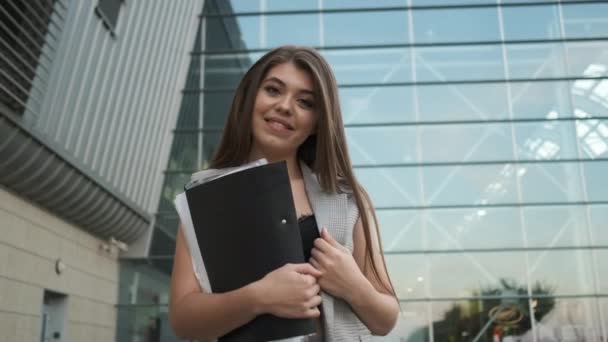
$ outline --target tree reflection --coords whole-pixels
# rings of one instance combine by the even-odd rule
[[[531,329],[530,307],[532,307],[535,322],[538,322],[555,307],[555,300],[552,296],[554,288],[537,282],[532,288],[533,296],[529,299],[527,287],[523,285],[518,285],[515,281],[501,279],[498,286],[487,287],[473,293],[473,297],[480,297],[484,299],[473,299],[453,304],[451,308],[446,311],[442,320],[433,322],[433,333],[435,341],[448,341],[452,342],[463,341],[498,341],[507,336],[521,336]],[[427,341],[429,337],[429,327],[425,327],[410,336],[409,341]],[[517,341],[516,337],[513,341]]]

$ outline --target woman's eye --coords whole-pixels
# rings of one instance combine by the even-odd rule
[[[314,104],[312,100],[302,99],[300,99],[299,102],[303,107],[309,109],[314,107]]]
[[[270,86],[266,86],[265,89],[267,93],[271,95],[275,95],[279,93],[279,91],[276,87]]]

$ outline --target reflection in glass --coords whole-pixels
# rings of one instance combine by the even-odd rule
[[[501,160],[511,160],[513,157],[511,138],[511,129],[509,124],[464,124],[460,125],[437,125],[419,126],[422,153],[421,158],[422,162],[444,162],[451,161],[455,162]]]
[[[601,245],[608,246],[608,205],[593,205],[588,207],[591,230],[592,243],[597,245]]]
[[[608,20],[606,20],[606,13],[608,13],[608,4],[604,3],[598,4],[567,4],[562,5],[563,11],[564,28],[566,37],[571,38],[575,38],[580,37],[584,38],[595,37],[604,37],[608,36]]]
[[[520,160],[541,160],[564,159],[573,159],[577,158],[576,143],[575,139],[574,126],[572,121],[549,121],[526,123],[518,123],[514,125],[515,133],[515,140],[517,151],[517,158]],[[555,119],[550,116],[549,119]]]
[[[261,38],[260,47],[265,48],[297,43],[298,45],[313,46],[320,46],[320,19],[318,14],[292,14],[290,15],[275,15],[263,17],[265,21],[265,25],[260,34]]]
[[[608,76],[607,68],[608,64],[608,42],[604,41],[599,42],[573,42],[565,44],[568,58],[568,72],[570,76],[577,77],[597,77]]]
[[[347,50],[330,50],[322,52],[324,56],[330,64],[339,85],[378,83],[382,84],[400,82],[411,82],[411,61],[409,50],[405,48],[389,48],[385,49]]]
[[[416,150],[416,128],[412,126],[404,127],[351,127],[346,130],[347,141],[352,163],[358,165],[392,164],[401,163],[414,163],[417,161]]]
[[[355,173],[358,179],[369,193],[373,203],[377,207],[412,206],[416,206],[421,204],[418,173],[418,169],[414,167],[398,167],[394,168],[359,168],[355,169]]]
[[[569,100],[570,94],[567,82],[518,82],[516,83],[511,83],[511,99],[513,114],[514,118],[541,118],[552,119],[573,116]]]
[[[425,167],[422,169],[425,194],[424,193],[425,205],[480,205],[502,203],[517,203],[516,179],[521,171],[521,166],[509,164],[494,165],[442,166]]]
[[[426,221],[427,243],[425,249],[434,250],[451,249],[449,250],[494,248],[520,248],[524,246],[521,225],[519,217],[519,208],[489,208],[477,207],[464,209],[438,209],[426,210],[423,216]]]
[[[529,277],[531,283],[538,283],[543,285],[552,289],[555,295],[565,295],[588,294],[594,293],[594,279],[592,274],[593,264],[589,250],[545,250],[529,252]],[[532,288],[533,293],[538,293],[538,289]]]
[[[416,43],[433,43],[483,41],[499,41],[500,37],[498,23],[497,8],[488,7],[488,8],[437,9],[429,10],[413,10],[414,30],[415,39]]]
[[[419,210],[378,210],[376,213],[384,251],[403,251],[420,250],[424,248],[423,241],[423,229]]]
[[[418,106],[420,114],[420,121],[446,121],[469,120],[484,120],[507,119],[509,114],[508,103],[507,86],[503,83],[492,83],[490,84],[466,84],[444,85],[425,85],[417,87],[418,102]]]
[[[427,259],[424,255],[394,254],[385,255],[387,268],[399,299],[403,300],[424,298],[428,297],[428,290],[427,292],[428,282]]]
[[[559,202],[575,202],[584,200],[582,190],[581,178],[578,165],[574,163],[544,163],[542,164],[529,164],[521,165],[520,173],[522,196],[524,202],[546,202],[550,203]]]
[[[506,283],[513,286],[526,289],[525,252],[465,252],[460,253],[433,254],[429,255],[430,267],[430,293],[432,297],[443,297],[447,298],[479,296],[494,288],[502,289]],[[509,292],[499,291],[499,294]]]
[[[504,80],[505,76],[502,55],[502,49],[500,45],[483,45],[479,46],[434,47],[420,47],[415,50],[416,58],[416,69],[417,81],[448,81],[471,80]]]
[[[409,42],[408,27],[408,18],[407,11],[377,11],[372,13],[360,12],[336,13],[325,13],[323,17],[324,46],[371,45],[394,44],[403,44]]]
[[[608,162],[587,162],[583,163],[584,177],[588,200],[593,201],[608,201]]]
[[[574,299],[556,298],[552,309],[535,324],[537,341],[600,341],[601,331],[597,301],[594,299]],[[545,303],[539,298],[534,310],[544,310]]]
[[[529,45],[509,45],[506,47],[509,76],[512,79],[527,79],[567,77],[566,65],[562,46],[555,44]]]
[[[543,39],[553,39],[560,38],[560,27],[558,19],[559,15],[557,5],[545,5],[541,6],[531,6],[503,7],[502,10],[505,40],[520,40]]]
[[[415,113],[413,103],[413,87],[409,86],[392,86],[390,87],[372,87],[340,88],[339,90],[343,120],[346,125],[350,124],[371,123],[396,123],[411,122],[415,121]]]
[[[526,231],[527,246],[534,247],[579,246],[587,246],[589,243],[588,232],[584,208],[572,206],[550,206],[548,207],[527,207],[523,209]]]
[[[429,302],[405,302],[401,304],[401,311],[395,327],[387,337],[383,338],[378,338],[379,341],[385,340],[392,341],[423,342],[429,341],[429,336],[427,332],[424,332],[424,327],[427,326],[429,319]]]
[[[599,280],[598,278],[599,284],[599,293],[606,295],[608,295],[608,248],[603,248],[601,249],[595,250],[594,254]],[[605,313],[608,314],[608,312]]]

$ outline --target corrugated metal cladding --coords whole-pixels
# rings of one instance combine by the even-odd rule
[[[113,36],[95,12],[96,1],[56,0],[37,65],[25,65],[26,60],[15,62],[2,52],[2,75],[18,76],[35,70],[35,78],[25,84],[14,82],[13,92],[27,90],[27,97],[17,93],[13,108],[0,102],[0,183],[26,196],[101,236],[113,236],[131,243],[145,230],[160,197],[160,190],[178,110],[199,15],[203,4],[201,0],[132,0],[123,2]],[[14,21],[14,26],[25,27],[29,22],[40,19],[22,9],[33,4],[28,1],[8,0],[0,4],[2,14],[23,19]],[[20,45],[29,46],[27,31],[23,35],[12,37]],[[18,66],[10,75],[6,72],[13,64]]]

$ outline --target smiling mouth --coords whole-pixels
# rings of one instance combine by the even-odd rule
[[[292,126],[284,122],[271,118],[265,118],[264,120],[268,123],[273,127],[278,129],[285,130],[293,131],[294,129]]]

